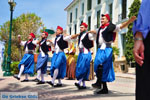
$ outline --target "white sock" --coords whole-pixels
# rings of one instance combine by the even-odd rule
[[[61,81],[61,79],[58,79],[58,84],[62,84]]]
[[[56,70],[55,68],[54,73],[52,80],[53,85],[54,83],[54,82],[58,75],[59,70],[57,68]]]
[[[37,79],[41,80],[40,79],[41,73],[41,69],[40,68],[37,72]]]
[[[44,74],[41,74],[41,81],[44,82]]]
[[[83,78],[79,80],[78,84],[80,85],[83,79]]]
[[[85,81],[81,81],[83,82],[83,87],[86,87]]]
[[[28,80],[28,74],[25,74],[25,80]]]
[[[20,78],[24,70],[24,65],[21,65],[21,66],[18,76]]]

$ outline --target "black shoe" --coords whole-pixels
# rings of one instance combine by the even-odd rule
[[[26,82],[30,81],[25,79],[20,82]]]
[[[79,89],[86,89],[86,86],[80,86]]]
[[[55,87],[62,87],[62,84],[57,84],[55,85],[53,86]]]
[[[14,75],[13,77],[17,79],[17,80],[21,80],[20,79],[18,76]]]
[[[107,89],[103,89],[97,92],[95,93],[98,94],[108,94],[108,90]]]
[[[92,84],[92,87],[96,88],[101,89],[101,85],[97,83],[93,83],[95,84]]]
[[[45,82],[41,81],[37,83],[37,85],[40,84],[45,84]]]
[[[75,83],[75,86],[79,89],[81,86],[77,83]]]
[[[50,81],[48,82],[47,83],[53,87],[55,85]]]
[[[36,78],[31,81],[37,82],[40,82],[40,80]]]

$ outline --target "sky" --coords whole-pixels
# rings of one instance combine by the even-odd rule
[[[56,29],[57,26],[59,25],[63,27],[64,29],[66,28],[67,18],[67,12],[63,10],[73,1],[71,0],[14,0],[17,4],[13,13],[13,18],[15,18],[19,16],[24,13],[34,13],[38,16],[41,17],[42,20],[44,24],[47,28],[51,28]],[[8,0],[0,0],[0,25],[4,25],[2,24],[9,20],[10,20],[10,7],[8,3]]]

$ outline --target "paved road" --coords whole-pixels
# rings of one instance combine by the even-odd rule
[[[54,88],[48,85],[49,84],[39,85],[35,85],[37,84],[33,82],[29,82],[23,83],[11,77],[7,77],[3,78],[4,77],[0,78],[0,92],[38,92],[39,96],[39,100],[135,100],[135,79],[124,78],[120,77],[116,77],[116,80],[113,82],[108,84],[109,92],[109,94],[105,95],[100,95],[94,94],[95,88],[94,90],[91,86],[91,84],[95,82],[95,80],[89,81],[86,82],[88,87],[86,90],[79,90],[74,86],[74,82],[77,80],[63,80],[62,82],[64,83],[63,87],[59,88]],[[50,77],[48,76],[47,75],[46,80],[50,80]],[[33,77],[29,79],[33,79],[35,77]],[[23,80],[23,77],[22,78]]]

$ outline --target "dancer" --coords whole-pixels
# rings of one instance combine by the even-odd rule
[[[36,68],[37,74],[37,78],[33,80],[39,83],[36,84],[44,84],[45,82],[44,77],[44,73],[45,75],[47,71],[47,67],[48,55],[49,49],[51,44],[47,42],[48,33],[44,31],[41,35],[42,39],[41,41],[38,41],[40,54],[38,56]],[[41,80],[40,82],[40,78],[41,76]]]
[[[19,70],[19,74],[18,75],[14,75],[14,79],[15,78],[19,80],[20,80],[20,78],[23,72],[24,75],[25,73],[25,79],[22,81],[20,82],[26,82],[30,81],[28,79],[28,74],[33,74],[34,72],[34,54],[33,56],[36,45],[37,41],[33,39],[35,38],[35,37],[34,33],[30,33],[28,37],[28,41],[21,41],[21,38],[19,34],[18,36],[19,44],[23,46],[24,46],[25,53],[23,57],[18,66]]]
[[[98,50],[97,51],[94,63],[94,70],[96,74],[97,79],[96,83],[92,84],[93,87],[100,89],[100,90],[95,93],[100,94],[108,94],[108,91],[107,82],[111,82],[115,80],[115,75],[113,67],[113,62],[112,57],[113,51],[111,47],[111,45],[115,39],[116,32],[118,32],[125,27],[134,21],[136,18],[135,16],[131,17],[128,21],[119,25],[115,25],[111,23],[110,18],[108,14],[103,14],[101,18],[101,24],[102,24],[100,28],[99,28],[97,32],[95,31],[90,31],[87,33],[93,33],[97,37],[96,40]],[[103,87],[101,90],[101,83]]]
[[[49,42],[53,43],[55,49],[54,52],[52,59],[51,65],[50,72],[52,79],[52,80],[46,83],[50,84],[53,88],[53,86],[56,87],[61,87],[62,85],[61,79],[63,79],[66,75],[66,57],[64,51],[64,49],[68,47],[68,41],[74,38],[77,35],[67,36],[63,36],[63,28],[59,26],[58,26],[56,30],[56,37],[54,42],[53,42],[49,40]],[[55,80],[58,79],[58,82],[55,86]]]
[[[75,86],[79,89],[86,89],[86,86],[85,81],[88,80],[90,71],[90,67],[91,55],[90,48],[94,47],[93,46],[93,42],[94,38],[93,39],[93,34],[86,34],[87,29],[88,25],[86,23],[82,23],[80,26],[80,34],[78,38],[79,53],[77,61],[76,70],[76,77],[78,81],[76,84],[75,82]],[[83,83],[82,85],[80,84]]]

